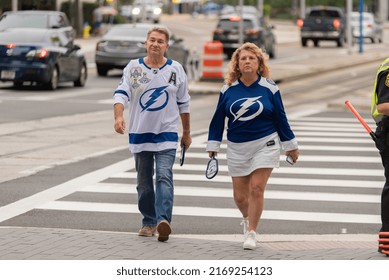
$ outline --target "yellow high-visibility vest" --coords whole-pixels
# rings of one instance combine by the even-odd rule
[[[388,58],[382,62],[377,72],[375,80],[374,87],[372,95],[371,110],[372,117],[373,117],[376,123],[378,123],[382,120],[383,114],[379,113],[377,110],[378,97],[377,88],[378,78],[379,74],[389,69],[389,58]]]

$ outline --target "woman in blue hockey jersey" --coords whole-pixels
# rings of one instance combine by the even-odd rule
[[[264,55],[259,47],[251,43],[245,43],[235,51],[229,64],[225,84],[222,88],[216,110],[210,124],[207,147],[209,156],[218,152],[222,141],[226,117],[228,122],[227,129],[227,160],[229,174],[232,178],[234,201],[242,214],[245,239],[243,249],[254,249],[256,245],[256,230],[264,207],[264,191],[273,168],[279,167],[280,151],[284,150],[286,155],[290,157],[293,162],[297,161],[299,154],[297,141],[294,134],[289,125],[284,109],[279,89],[275,83],[269,78],[269,70],[266,65]]]

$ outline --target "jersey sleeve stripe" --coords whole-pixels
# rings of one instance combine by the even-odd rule
[[[128,92],[126,92],[123,90],[117,90],[114,92],[114,96],[116,94],[122,94],[128,97],[129,97],[127,93]]]

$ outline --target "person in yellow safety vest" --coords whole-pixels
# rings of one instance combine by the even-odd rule
[[[389,242],[385,242],[389,239],[389,58],[388,58],[382,62],[378,70],[376,75],[372,97],[371,112],[374,119],[377,125],[376,132],[375,131],[377,138],[376,145],[379,150],[384,169],[385,181],[381,196],[381,216],[382,226],[379,235],[379,252],[383,253],[389,256]]]

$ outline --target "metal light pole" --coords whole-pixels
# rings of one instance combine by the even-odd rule
[[[243,0],[239,0],[240,12],[239,30],[239,45],[242,45],[243,43]]]
[[[360,29],[359,46],[359,52],[362,53],[363,53],[363,14],[364,0],[359,0],[359,7],[360,19],[359,17],[360,23]]]
[[[263,9],[263,4],[264,4],[263,2],[265,1],[261,0],[257,0],[257,5],[258,17],[261,18],[262,18],[264,14]]]
[[[306,9],[306,0],[300,0],[300,17],[301,19],[305,19]]]
[[[17,11],[18,4],[18,0],[12,0],[12,11]]]
[[[352,45],[353,37],[352,39],[351,21],[352,4],[352,0],[347,0],[347,27],[346,31],[347,33],[347,37],[348,53],[351,54],[352,52]]]

